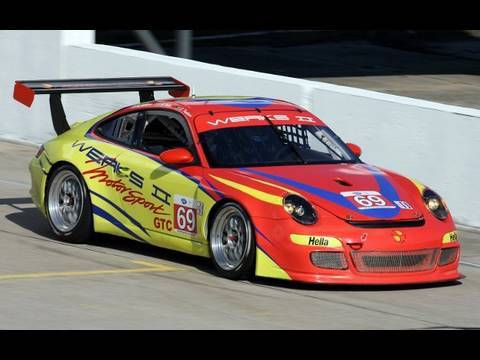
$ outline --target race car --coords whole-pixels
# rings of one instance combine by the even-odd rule
[[[219,275],[232,279],[245,279],[255,275],[301,282],[335,284],[402,284],[447,282],[462,278],[458,271],[460,248],[455,225],[445,201],[432,189],[417,181],[362,161],[360,147],[343,142],[323,121],[306,109],[285,101],[259,97],[191,97],[188,85],[170,77],[131,78],[16,81],[13,98],[30,107],[36,94],[49,94],[53,125],[58,136],[43,144],[29,165],[32,183],[31,196],[57,236],[65,241],[77,243],[86,241],[96,234],[110,234],[211,259]],[[61,100],[63,93],[139,91],[140,103],[69,126]],[[155,101],[153,91],[168,91],[172,98]]]

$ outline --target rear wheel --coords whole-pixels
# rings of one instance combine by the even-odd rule
[[[54,232],[61,240],[73,243],[80,243],[87,242],[91,237],[93,233],[93,226],[91,204],[90,199],[86,185],[82,177],[76,169],[70,165],[62,165],[55,170],[49,179],[46,190],[46,211],[48,220],[51,227]]]
[[[244,279],[253,275],[256,248],[253,228],[248,216],[244,210],[237,203],[226,203],[219,208],[214,217],[209,233],[209,241],[212,260],[219,274],[230,279]]]

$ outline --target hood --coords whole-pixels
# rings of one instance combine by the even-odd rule
[[[224,177],[234,177],[238,180],[242,178],[250,184],[255,184],[255,189],[282,196],[289,192],[297,193],[309,200],[315,205],[341,218],[351,221],[400,221],[417,220],[423,217],[424,205],[418,190],[412,182],[403,176],[366,164],[324,164],[320,165],[307,165],[264,167],[246,168],[231,170],[222,169]]]

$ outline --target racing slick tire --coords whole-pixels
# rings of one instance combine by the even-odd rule
[[[210,254],[215,267],[221,276],[234,280],[247,279],[253,276],[254,272],[255,256],[256,250],[255,237],[252,224],[246,212],[237,203],[229,202],[222,205],[215,213],[210,227],[209,238]]]
[[[87,187],[81,175],[75,167],[66,164],[60,166],[53,171],[47,183],[45,195],[45,205],[47,217],[51,228],[58,237],[63,241],[71,243],[84,243],[91,239],[93,232],[93,227],[92,208],[90,198]]]

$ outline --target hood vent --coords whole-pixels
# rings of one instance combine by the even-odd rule
[[[352,186],[352,184],[348,182],[347,181],[340,178],[336,178],[335,180],[334,178],[334,182],[335,182],[343,186],[348,186],[348,187]]]
[[[362,228],[390,228],[413,227],[419,227],[425,225],[425,221],[422,217],[421,219],[408,221],[346,221],[351,225]]]

